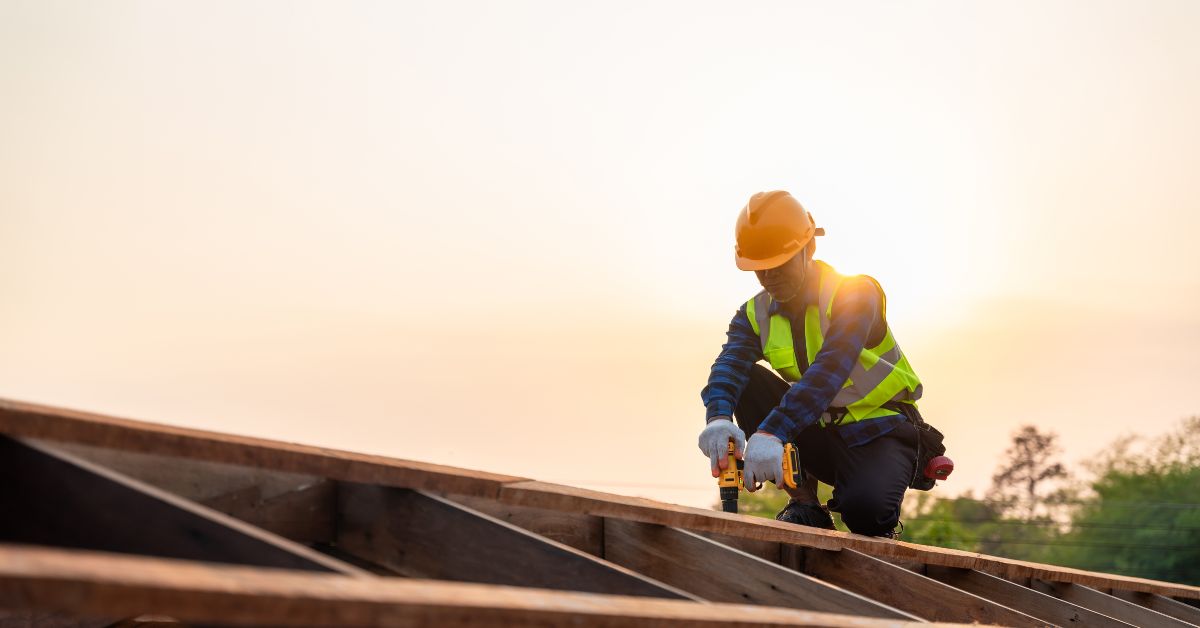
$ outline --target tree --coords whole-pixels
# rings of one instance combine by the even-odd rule
[[[902,519],[905,523],[900,539],[910,542],[969,551],[978,551],[979,537],[976,531],[976,520],[969,519],[962,510],[961,506],[973,501],[969,495],[965,498],[940,499],[927,492],[920,492],[913,500],[911,496],[906,498],[902,510]]]
[[[1139,451],[1140,439],[1127,438],[1117,442],[1089,466],[1096,476],[1091,493],[1073,517],[1070,532],[1062,537],[1050,561],[1075,567],[1200,585],[1200,464],[1200,415],[1184,420],[1178,429],[1149,442]]]
[[[988,497],[1000,504],[1002,512],[1009,516],[1016,515],[1028,520],[1051,517],[1054,505],[1064,503],[1068,495],[1067,483],[1070,477],[1063,464],[1056,459],[1061,453],[1056,441],[1058,436],[1051,432],[1039,432],[1035,426],[1027,425],[1021,427],[1013,436],[1013,442],[1005,453],[1005,461],[994,474]]]
[[[959,497],[939,498],[932,494],[918,494],[915,499],[906,500],[903,516],[905,528],[902,538],[914,542],[1003,556],[1024,560],[1043,561],[1049,557],[1067,521],[1066,512],[1053,508],[1066,503],[1069,477],[1063,464],[1056,460],[1059,454],[1055,434],[1039,432],[1034,426],[1024,426],[1013,435],[1013,440],[993,478],[993,484],[985,499],[977,499],[969,492]]]

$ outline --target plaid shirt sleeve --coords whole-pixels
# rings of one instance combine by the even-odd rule
[[[874,323],[882,318],[880,310],[881,297],[872,280],[865,278],[848,278],[838,291],[834,301],[830,324],[824,343],[812,363],[803,373],[802,379],[791,386],[778,407],[768,414],[759,429],[774,435],[784,442],[793,442],[804,429],[815,423],[832,401],[847,379],[859,355],[866,345]]]
[[[727,341],[712,366],[707,384],[701,393],[702,400],[706,407],[706,418],[710,419],[716,416],[732,416],[742,392],[747,384],[752,366],[763,357],[759,338],[751,326],[744,303],[731,320],[727,333]]]

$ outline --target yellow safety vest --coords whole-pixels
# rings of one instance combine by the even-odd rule
[[[921,382],[895,340],[889,325],[883,340],[876,346],[863,349],[845,383],[832,402],[831,407],[846,409],[844,421],[850,422],[898,414],[895,410],[882,408],[886,402],[915,403],[922,393]],[[771,300],[765,289],[746,303],[746,312],[754,332],[759,335],[764,356],[774,369],[788,382],[797,382],[802,376],[794,347],[791,323],[783,314],[769,315]],[[804,320],[805,347],[809,365],[814,361],[823,344],[829,325],[835,293],[846,278],[825,263],[814,259],[812,270],[817,271],[819,284],[817,302],[806,305]],[[866,275],[879,288],[882,301],[881,308],[886,323],[886,297],[877,281]]]

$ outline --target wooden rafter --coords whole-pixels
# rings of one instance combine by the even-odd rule
[[[541,535],[551,537],[608,560],[690,592],[708,600],[771,605],[880,617],[919,619],[901,611],[781,566],[779,544],[741,543],[742,549],[722,542],[741,542],[734,537],[713,539],[680,529],[610,518],[517,506],[488,499],[459,497],[457,501],[465,502],[472,507]]]
[[[687,531],[658,525],[607,518],[604,528],[604,555],[606,559],[691,592],[708,600],[736,603],[749,603],[873,617],[921,621],[918,617],[874,601],[868,598]]]
[[[344,483],[339,486],[337,546],[369,562],[383,565],[407,576],[579,591],[699,600],[685,592],[567,546],[539,536],[442,498],[411,490]]]
[[[1045,622],[1008,607],[1001,603],[951,586],[879,559],[848,549],[837,551],[795,548],[790,552],[785,552],[785,559],[799,570],[932,621],[944,621],[1012,626],[1047,626]]]
[[[622,626],[735,628],[801,626],[880,628],[919,625],[908,622],[767,607],[672,600],[396,578],[350,578],[339,575],[234,566],[79,551],[0,545],[0,608],[22,608],[84,616],[135,616],[149,613],[165,615],[187,622],[313,626],[352,626],[436,625],[451,628],[462,626],[569,625],[581,628]]]
[[[232,464],[319,476],[338,480],[494,497],[502,485],[522,478],[324,448],[137,421],[0,399],[0,432],[14,436],[85,444],[113,449]]]
[[[1188,628],[1191,624],[1085,586],[1071,583],[1056,583],[1034,580],[1031,584],[1031,588],[1105,615],[1130,625],[1152,628]]]
[[[494,498],[516,505],[610,516],[704,532],[825,549],[851,549],[879,557],[978,570],[1007,578],[1034,578],[1057,582],[1071,582],[1097,588],[1144,592],[1179,598],[1200,599],[1200,587],[1052,566],[964,552],[813,529],[803,529],[787,524],[532,481],[517,477],[301,445],[168,426],[0,399],[0,433],[93,445],[112,449],[136,451],[314,475],[331,479]]]
[[[944,583],[1000,603],[1055,625],[1064,626],[1106,626],[1112,628],[1128,628],[1129,624],[1090,609],[997,577],[973,570],[935,566],[928,566],[925,570],[926,574]]]
[[[317,476],[136,452],[122,451],[71,443],[52,443],[54,449],[68,453],[294,541],[305,544],[332,544],[334,537],[335,482]]]
[[[0,437],[0,495],[0,541],[29,543],[292,569],[323,571],[364,576],[365,572],[300,545],[66,453],[41,445],[28,444],[6,436]]]
[[[1136,603],[1145,607],[1195,625],[1200,625],[1200,610],[1187,604],[1159,595],[1137,592],[1113,590],[1109,593],[1124,600]]]
[[[337,572],[334,582],[398,583],[396,576],[476,583],[498,596],[514,585],[542,595],[555,588],[570,596],[599,592],[617,613],[586,615],[585,626],[647,621],[664,625],[708,625],[697,609],[744,601],[775,612],[786,606],[809,612],[800,624],[849,625],[873,616],[883,621],[957,621],[1021,626],[1064,625],[1181,627],[1195,624],[1200,587],[1063,568],[817,529],[462,469],[126,420],[0,400],[0,433],[20,438],[0,436],[0,471],[19,480],[0,487],[0,512],[22,513],[0,523],[0,540],[284,568],[283,575],[321,569]],[[103,617],[144,617],[171,612],[155,606],[99,611],[5,601],[4,582],[0,576],[0,608],[18,609],[18,615],[0,613],[0,628],[23,613],[52,618],[63,612]],[[620,604],[630,594],[652,606],[672,597],[689,610],[651,616]],[[482,618],[548,622],[558,615],[483,606]],[[396,601],[398,617],[412,618],[426,612]],[[431,612],[453,624],[457,616],[445,609]],[[365,599],[352,613],[373,607]],[[178,582],[180,592],[195,583]],[[367,599],[379,591],[363,589]]]

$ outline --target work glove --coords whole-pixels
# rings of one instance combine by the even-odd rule
[[[782,458],[784,449],[781,440],[774,435],[764,432],[755,432],[748,441],[745,452],[743,474],[743,484],[747,491],[753,492],[759,488],[761,484],[771,480],[778,486],[783,486]]]
[[[731,439],[735,442],[736,457],[741,458],[745,449],[746,441],[743,431],[728,418],[719,416],[713,418],[699,436],[699,449],[710,458],[713,477],[719,477],[721,469],[727,467],[728,444]]]

